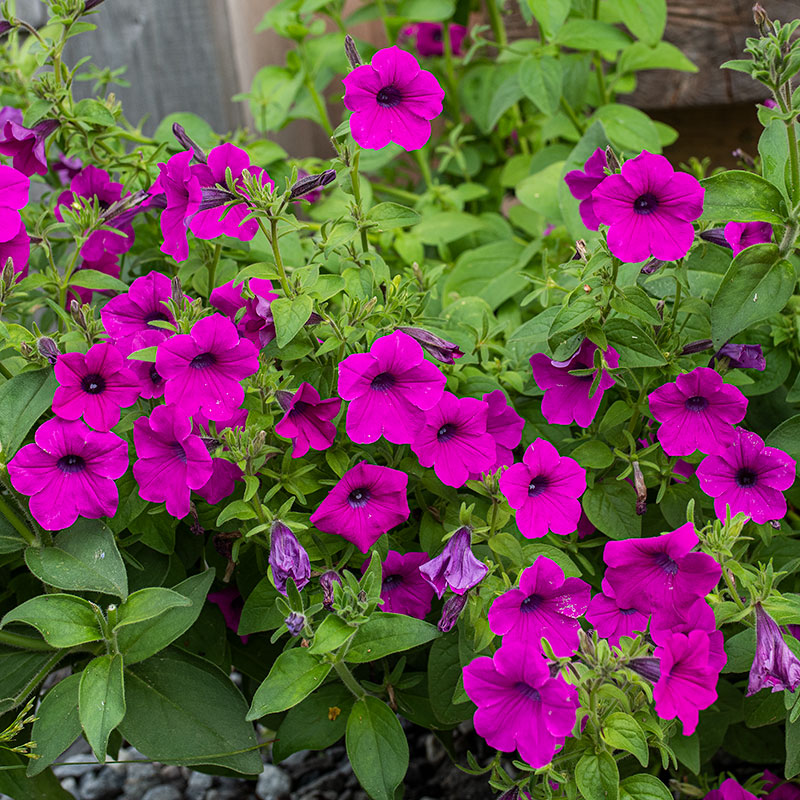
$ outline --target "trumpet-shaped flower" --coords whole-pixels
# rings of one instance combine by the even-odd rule
[[[756,653],[750,670],[747,696],[751,696],[764,688],[770,688],[772,692],[787,690],[793,693],[800,684],[800,660],[788,646],[779,627],[771,616],[766,612],[761,604],[757,603],[755,607],[756,617]]]
[[[420,568],[428,559],[427,553],[414,552],[403,554],[391,549],[382,565],[382,581],[381,598],[384,602],[380,607],[381,611],[408,615],[422,620],[430,611],[434,591],[420,573]]]
[[[431,585],[440,599],[443,595],[447,587],[455,593],[461,595],[478,584],[488,574],[488,567],[474,556],[471,549],[471,529],[465,526],[456,531],[448,541],[442,553],[421,566],[419,570],[423,579]]]
[[[278,392],[277,398],[286,415],[275,425],[275,432],[280,436],[291,439],[294,445],[292,453],[294,459],[305,455],[312,449],[322,451],[332,446],[336,433],[336,426],[330,421],[340,412],[341,400],[337,398],[321,400],[318,392],[311,384],[303,382],[295,394],[287,392]]]
[[[741,251],[755,244],[772,242],[773,233],[772,226],[765,222],[752,222],[746,223],[730,222],[725,225],[724,232],[725,239],[732,249],[735,258]]]

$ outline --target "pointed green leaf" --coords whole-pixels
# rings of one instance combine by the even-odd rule
[[[162,587],[148,587],[133,593],[119,608],[115,630],[159,616],[171,608],[192,606],[192,602],[189,598],[179,592]]]
[[[0,621],[0,629],[11,622],[23,622],[37,629],[48,643],[57,648],[65,648],[88,642],[101,640],[103,636],[91,604],[82,598],[66,594],[49,594],[30,599],[8,612]]]
[[[126,703],[125,699],[122,656],[107,654],[91,660],[81,674],[78,702],[79,719],[87,740],[99,762],[105,762],[108,737],[125,716]]]
[[[79,690],[82,673],[74,673],[61,680],[47,692],[36,712],[36,720],[33,725],[31,737],[37,744],[36,751],[37,757],[29,762],[26,774],[31,778],[51,765],[77,738],[82,733],[78,710]]]

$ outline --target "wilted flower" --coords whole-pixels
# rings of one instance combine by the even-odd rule
[[[47,359],[47,360],[52,367],[57,362],[58,358],[61,354],[55,341],[49,337],[42,337],[37,340],[37,349],[40,355]]]
[[[777,624],[758,602],[755,606],[756,620],[756,651],[754,660],[750,670],[747,696],[751,696],[762,689],[769,687],[772,692],[787,690],[793,693],[800,684],[800,660],[787,645]]]
[[[286,595],[286,584],[289,577],[293,580],[298,590],[302,590],[309,581],[311,572],[309,556],[290,529],[280,521],[274,521],[271,530],[269,561],[272,572],[273,583],[279,592]]]
[[[433,587],[438,597],[442,597],[446,589],[450,588],[455,594],[462,595],[479,583],[488,574],[488,567],[477,559],[471,551],[471,529],[466,526],[457,530],[447,543],[441,554],[420,566],[419,571],[424,579]]]
[[[762,351],[761,345],[733,344],[725,344],[716,354],[716,358],[727,358],[729,368],[750,368],[762,371],[766,369],[766,361]]]
[[[333,587],[335,583],[342,584],[341,577],[334,570],[328,570],[320,576],[320,585],[323,591],[323,606],[329,611],[333,609],[334,594]]]
[[[457,345],[442,338],[424,329],[415,327],[399,327],[398,330],[409,336],[419,343],[432,357],[445,364],[454,364],[456,358],[461,358],[464,354]]]
[[[468,600],[468,593],[464,593],[463,595],[455,594],[448,598],[443,605],[441,616],[437,627],[443,633],[449,632],[455,625]]]

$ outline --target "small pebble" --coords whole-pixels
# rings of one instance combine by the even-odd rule
[[[141,798],[141,800],[182,800],[182,795],[179,789],[172,785],[160,785],[150,788]]]
[[[288,774],[282,769],[271,764],[265,764],[264,769],[257,781],[255,792],[256,796],[262,800],[281,800],[284,798],[288,798],[291,787],[291,780]]]
[[[189,777],[185,791],[185,797],[189,800],[204,800],[207,791],[211,788],[213,781],[213,777],[207,774],[198,772],[192,772]]]
[[[77,779],[71,776],[62,780],[61,783],[62,788],[67,792],[73,795],[76,799],[80,797]],[[5,798],[5,795],[0,795],[0,797]]]
[[[120,793],[125,782],[125,774],[121,771],[104,768],[96,773],[89,773],[83,776],[80,782],[80,800],[109,800],[109,798],[115,797]]]

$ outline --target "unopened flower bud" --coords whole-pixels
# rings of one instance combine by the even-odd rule
[[[399,327],[397,330],[401,331],[415,340],[433,357],[443,363],[450,364],[454,364],[456,359],[462,357],[464,354],[457,345],[433,334],[425,329],[414,327]]]
[[[9,32],[14,26],[10,22],[6,20],[2,20],[0,23],[0,36],[1,36]]]
[[[55,365],[58,359],[60,352],[54,340],[49,337],[42,337],[37,340],[37,347],[39,354],[46,358],[51,366]]]
[[[749,154],[740,148],[737,148],[732,151],[731,155],[735,158],[742,160],[747,166],[752,168],[755,164],[754,158]],[[775,107],[777,104],[772,101],[772,106],[768,105],[768,101],[765,100],[763,104],[768,108]]]
[[[205,153],[186,133],[185,129],[179,123],[174,123],[172,127],[173,133],[175,137],[178,141],[185,149],[193,151],[195,160],[200,163],[207,163],[207,158]]]
[[[236,200],[236,196],[227,190],[214,187],[202,187],[202,198],[197,212],[208,210],[219,207]]]
[[[641,268],[640,272],[647,275],[652,274],[659,270],[665,262],[655,258],[651,258]]]
[[[344,43],[345,51],[348,61],[353,69],[354,69],[364,64],[363,63],[353,38],[348,34],[346,34]]]
[[[309,581],[311,572],[309,556],[292,532],[285,524],[279,521],[275,521],[272,526],[271,533],[269,564],[272,570],[272,576],[275,586],[280,593],[286,595],[286,584],[289,577],[293,580],[298,590],[302,590]]]
[[[660,659],[653,657],[645,657],[633,659],[626,665],[632,670],[652,683],[656,683],[660,678]]]
[[[16,278],[12,257],[9,257],[3,266],[0,275],[0,290],[3,294],[3,296],[7,296],[10,292],[15,282]]]
[[[647,489],[641,468],[638,461],[632,462],[634,481],[634,486],[636,493],[636,514],[641,516],[646,513],[647,507]]]
[[[87,323],[85,315],[81,306],[74,298],[70,303],[70,314],[77,326],[84,330],[87,330]]]
[[[180,278],[176,276],[171,279],[171,298],[178,308],[182,308],[184,297]]]
[[[700,238],[716,245],[732,249],[730,244],[727,240],[724,233],[724,228],[711,228],[700,233]]]
[[[760,3],[756,3],[752,8],[754,20],[755,23],[759,29],[761,35],[767,35],[769,31],[768,25],[770,26],[771,22],[764,8]]]
[[[521,791],[516,785],[499,796],[496,800],[521,800],[522,796]]]
[[[334,599],[334,591],[333,587],[335,582],[341,584],[341,578],[335,571],[330,570],[320,575],[320,585],[323,591],[323,607],[330,611],[332,611]]]
[[[318,174],[307,175],[299,179],[291,188],[289,198],[294,200],[302,196],[318,190],[332,182],[336,177],[336,172],[333,168]]]
[[[291,392],[283,390],[279,390],[275,392],[275,397],[284,412],[288,411],[291,407],[291,402],[294,396],[295,395]]]
[[[266,441],[267,432],[262,430],[257,433],[254,437],[251,443],[250,451],[252,456],[254,456],[258,454],[264,446]]]
[[[613,150],[610,146],[607,146],[605,150],[606,160],[608,168],[613,172],[619,172],[621,168],[618,158]]]
[[[576,254],[573,260],[586,260],[587,256],[587,248],[585,240],[580,239],[575,242]]]
[[[705,339],[703,340],[697,340],[684,346],[681,351],[681,355],[690,355],[710,349],[713,345],[712,339]]]
[[[85,0],[84,9],[84,14],[90,11],[105,1],[103,0]]]
[[[306,619],[303,615],[293,611],[284,621],[290,634],[293,636],[299,636],[303,630],[306,623]]]
[[[467,602],[468,597],[468,593],[461,595],[453,594],[443,605],[441,618],[438,624],[438,628],[441,632],[446,633],[450,631],[456,623]]]
[[[25,359],[30,360],[34,353],[33,349],[28,343],[24,341],[20,343],[20,353]]]
[[[775,621],[758,602],[755,606],[756,620],[756,652],[751,668],[746,696],[751,696],[767,686],[773,692],[785,690],[793,692],[800,686],[800,661],[786,643],[779,627]]]

